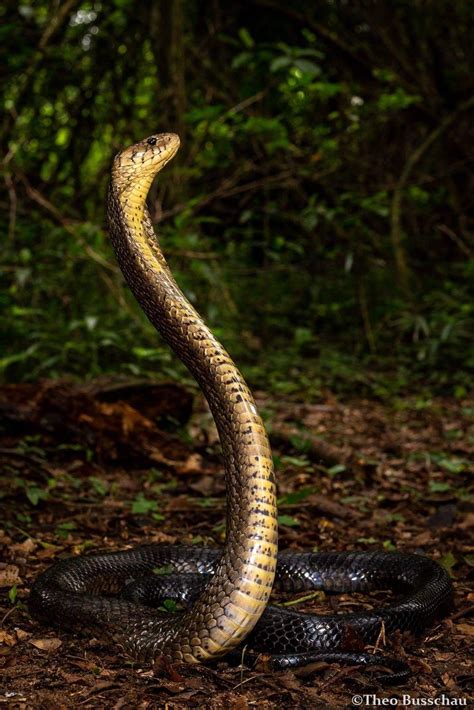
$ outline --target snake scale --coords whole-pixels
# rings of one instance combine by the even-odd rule
[[[194,663],[217,658],[239,649],[245,641],[253,650],[272,654],[273,667],[282,668],[320,659],[354,663],[374,663],[380,656],[359,651],[364,644],[374,644],[382,631],[389,633],[397,629],[418,634],[449,610],[452,602],[452,584],[446,571],[431,559],[415,554],[376,552],[318,553],[277,553],[277,514],[273,465],[268,439],[251,394],[236,366],[177,286],[162,253],[146,207],[146,198],[155,175],[175,156],[180,140],[174,133],[156,134],[119,153],[114,160],[108,198],[108,224],[112,243],[125,279],[149,319],[195,378],[207,399],[217,426],[224,458],[227,493],[227,533],[223,551],[192,546],[150,545],[115,553],[87,555],[59,561],[40,575],[32,587],[29,604],[32,614],[45,624],[82,630],[118,643],[127,654],[144,661],[166,660]],[[375,589],[388,589],[404,595],[389,607],[364,612],[321,616],[300,613],[267,604],[274,584],[287,592],[320,589],[330,592],[369,591]],[[160,605],[167,597],[182,601],[182,612],[171,615],[159,610]],[[166,565],[173,574],[156,576],[152,570]],[[391,661],[392,672],[404,673],[397,661]]]

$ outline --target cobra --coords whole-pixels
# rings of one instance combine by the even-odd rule
[[[277,553],[277,512],[272,458],[268,439],[250,391],[234,363],[178,287],[164,257],[146,207],[146,198],[155,175],[175,156],[180,140],[174,133],[156,134],[119,153],[114,160],[107,204],[109,231],[118,262],[127,282],[146,315],[195,378],[209,403],[219,434],[224,459],[227,494],[227,524],[225,545],[222,551],[191,546],[150,545],[115,553],[81,556],[58,562],[39,576],[33,586],[29,602],[32,613],[43,622],[65,628],[80,629],[117,642],[127,654],[145,661],[165,660],[195,663],[220,657],[247,643],[254,649],[272,654],[274,667],[291,666],[318,659],[371,664],[379,657],[347,648],[348,638],[355,635],[364,643],[375,643],[383,628],[388,633],[398,629],[418,634],[450,608],[453,594],[449,575],[435,562],[421,555],[383,552],[311,553]],[[369,591],[377,587],[404,593],[403,597],[392,605],[373,611],[341,615],[321,616],[292,612],[267,604],[275,579],[280,588],[292,591],[322,589],[330,592]],[[157,608],[165,597],[181,599],[186,607],[180,614],[165,614]],[[175,571],[168,577],[157,577],[152,570],[167,564]]]

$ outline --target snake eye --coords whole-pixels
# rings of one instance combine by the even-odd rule
[[[151,137],[147,139],[147,143],[150,145],[156,145],[157,140],[156,137]]]

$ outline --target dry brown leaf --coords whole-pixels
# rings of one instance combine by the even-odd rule
[[[28,642],[32,645],[41,650],[47,651],[49,652],[57,650],[62,645],[62,641],[58,638],[43,638],[41,639],[32,639]]]
[[[201,455],[197,453],[193,453],[182,463],[179,464],[178,471],[181,474],[198,473],[202,473],[203,467],[203,460]]]
[[[458,527],[462,529],[467,529],[471,527],[474,527],[474,512],[468,512],[465,517],[463,521],[459,523]]]
[[[11,537],[8,536],[4,530],[0,530],[0,545],[6,545],[4,546],[10,545],[11,541],[12,541]]]
[[[448,689],[451,688],[456,687],[456,683],[452,677],[449,673],[444,673],[441,677],[445,685]]]
[[[428,544],[431,540],[431,532],[429,531],[423,531],[417,535],[412,539],[411,544],[414,546],[422,546]]]
[[[42,549],[37,553],[36,557],[41,560],[54,558],[58,553],[64,549],[62,546],[51,545],[46,548]]]
[[[17,640],[13,635],[9,633],[5,630],[0,629],[0,644],[2,644],[11,647],[17,644]]]
[[[17,584],[21,584],[22,581],[19,575],[19,568],[15,565],[7,565],[2,569],[0,569],[0,587],[10,587]]]
[[[78,674],[69,673],[62,670],[61,671],[61,676],[69,683],[84,683],[86,682],[86,678],[84,675]]]
[[[434,655],[437,661],[447,661],[451,660],[453,656],[453,652],[440,652],[436,651]]]
[[[213,492],[215,488],[215,478],[212,476],[205,475],[207,476],[202,476],[195,482],[190,484],[189,487],[194,491],[196,491],[204,496],[210,496]]]
[[[27,538],[24,542],[10,545],[10,550],[15,553],[19,553],[27,556],[33,552],[37,548],[37,543],[31,538]]]
[[[15,631],[18,641],[24,641],[30,638],[31,637],[31,633],[19,628],[16,628]]]
[[[474,635],[474,625],[466,623],[456,624],[456,629],[457,631],[470,636]]]

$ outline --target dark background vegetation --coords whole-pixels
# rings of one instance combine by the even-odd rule
[[[474,83],[472,69],[473,4],[464,0],[375,2],[304,1],[294,5],[270,0],[229,3],[114,0],[109,2],[8,2],[1,7],[2,85],[2,214],[2,377],[14,382],[70,374],[84,379],[104,372],[173,375],[178,367],[130,297],[112,255],[104,228],[105,195],[111,159],[118,150],[156,131],[176,131],[182,138],[181,152],[152,189],[150,205],[172,267],[187,295],[226,344],[250,380],[276,392],[318,395],[323,388],[382,396],[429,391],[464,397],[473,356],[469,348],[469,326],[472,316],[473,248],[472,191]]]

